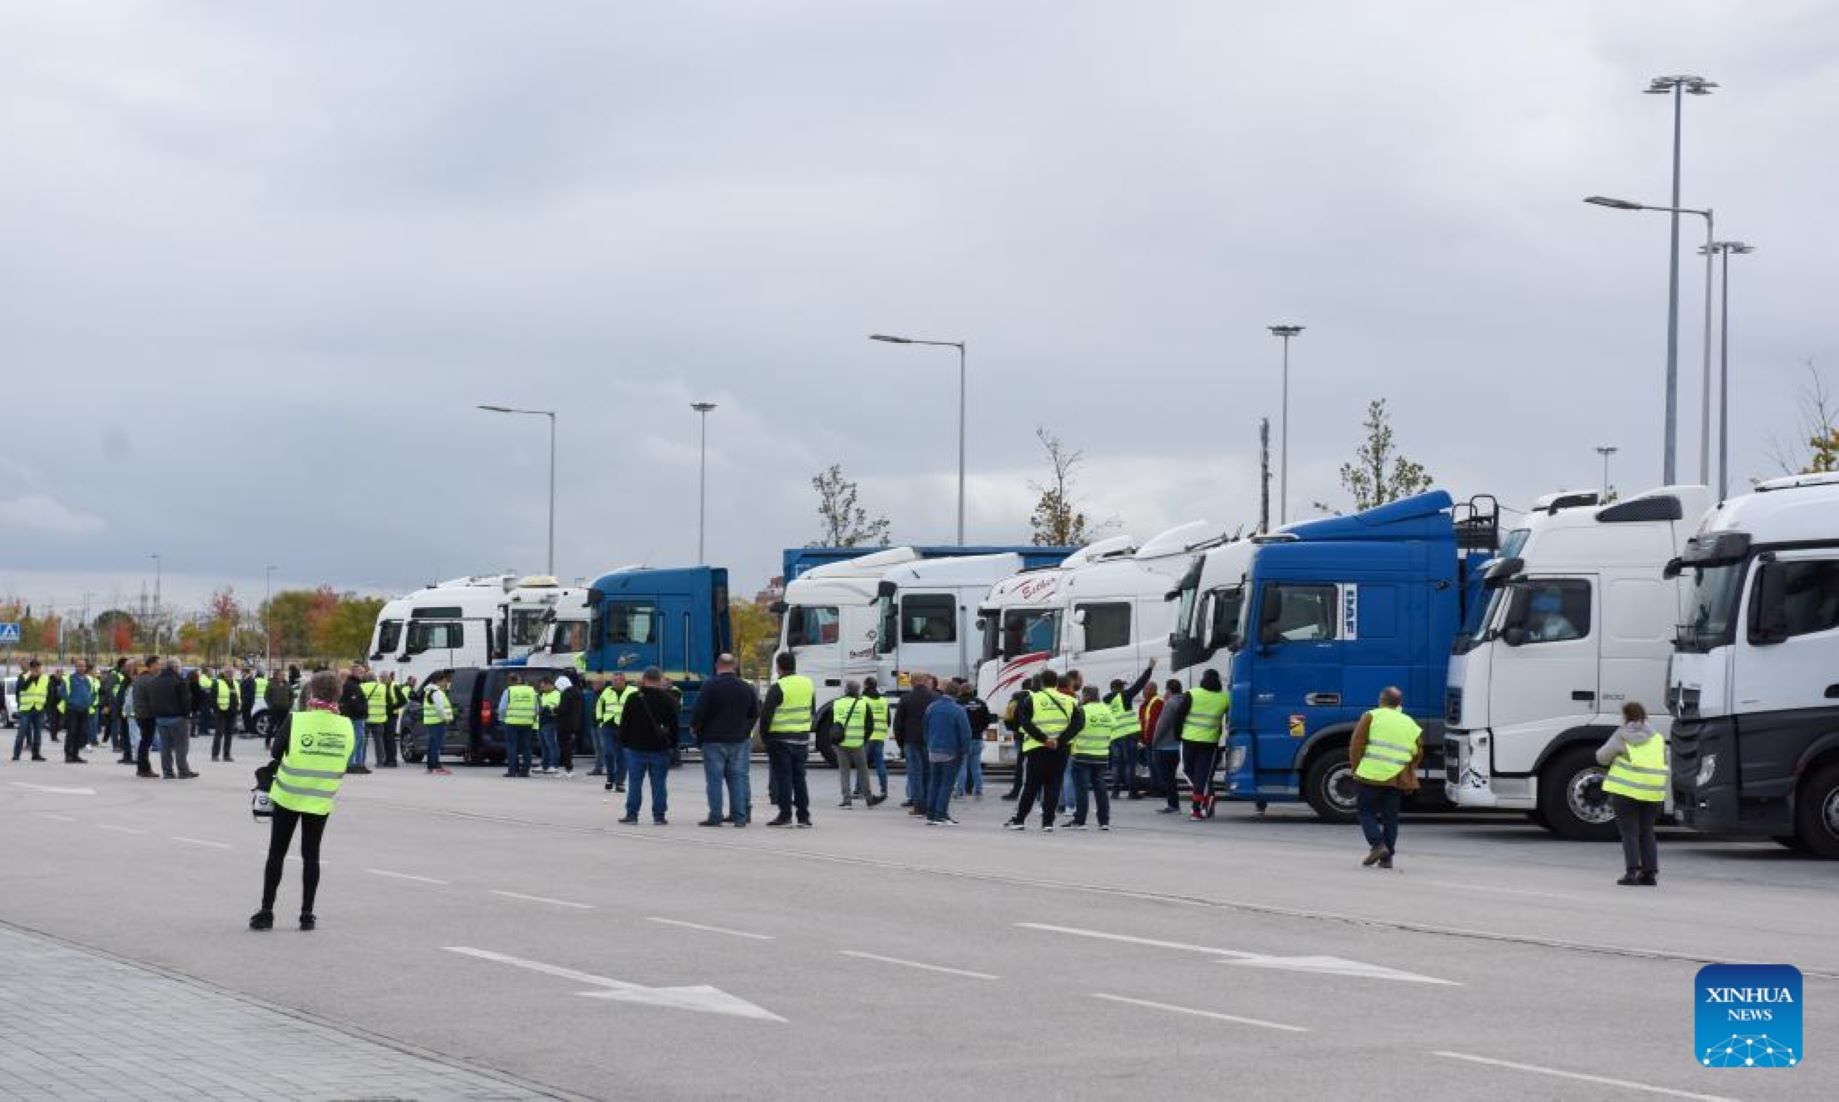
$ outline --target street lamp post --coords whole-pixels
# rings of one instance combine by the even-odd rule
[[[153,645],[155,652],[159,650],[163,625],[163,615],[161,603],[161,586],[163,570],[163,563],[162,556],[158,553],[152,553],[148,556],[155,562],[156,570],[156,576],[154,594],[154,622]]]
[[[716,404],[707,402],[693,402],[690,407],[700,414],[699,482],[698,537],[698,565],[706,565],[705,541],[706,527],[706,438],[707,414],[717,408]]]
[[[543,416],[549,419],[549,497],[547,563],[547,573],[553,577],[555,573],[554,555],[556,470],[556,410],[526,409],[481,404],[476,407],[485,411],[521,415]]]
[[[1606,502],[1611,484],[1609,472],[1610,457],[1619,450],[1617,446],[1598,446],[1594,449],[1602,458],[1603,471],[1602,478],[1602,498]]]
[[[1729,481],[1728,437],[1729,421],[1729,258],[1733,253],[1740,255],[1754,252],[1755,248],[1740,241],[1710,242],[1700,250],[1723,256],[1722,265],[1720,303],[1719,438],[1719,475],[1718,490],[1720,501],[1728,495]]]
[[[956,348],[959,353],[960,381],[958,460],[957,545],[965,546],[965,486],[966,450],[966,341],[943,341],[916,339],[882,334],[872,334],[869,339],[892,344],[918,345]]]
[[[1283,347],[1282,360],[1282,392],[1280,416],[1280,473],[1279,518],[1280,527],[1287,522],[1288,431],[1289,379],[1289,349],[1291,339],[1303,331],[1305,327],[1298,325],[1276,325],[1268,327],[1271,333],[1281,338]]]
[[[1712,395],[1711,349],[1713,257],[1707,251],[1703,349],[1703,397],[1701,416],[1700,481],[1709,485],[1710,423],[1710,407]],[[1672,485],[1676,477],[1677,395],[1676,359],[1670,351],[1667,385],[1667,417],[1663,477],[1665,484]],[[1706,223],[1706,250],[1714,241],[1714,214],[1711,208],[1699,209],[1674,206],[1658,206],[1600,196],[1589,196],[1585,203],[1621,210],[1666,212],[1676,217],[1681,214],[1693,214],[1704,218]]]
[[[1671,217],[1667,351],[1666,406],[1663,483],[1671,486],[1676,480],[1678,374],[1677,370],[1679,286],[1679,215],[1681,211],[1681,146],[1684,94],[1706,95],[1719,85],[1700,76],[1681,74],[1652,78],[1644,94],[1673,96],[1674,115],[1672,165]]]
[[[274,664],[274,641],[272,627],[272,574],[278,568],[273,564],[265,566],[265,597],[263,609],[263,625],[265,633],[265,652],[267,663],[271,668]]]

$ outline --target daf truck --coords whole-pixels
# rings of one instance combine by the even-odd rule
[[[1839,859],[1839,473],[1791,477],[1763,482],[1753,492],[1718,503],[1667,571],[1685,579],[1687,608],[1675,638],[1668,693],[1674,717],[1670,741],[1672,780],[1677,806],[1690,827],[1715,833],[1769,837],[1824,858]]]
[[[380,611],[373,633],[368,659],[376,672],[394,672],[399,679],[414,677],[419,682],[436,670],[488,665],[503,661],[525,658],[545,648],[545,638],[584,640],[588,621],[587,589],[563,586],[554,577],[505,574],[451,579],[387,602]]]
[[[726,568],[696,567],[658,569],[633,567],[616,570],[598,578],[586,592],[589,617],[585,631],[586,645],[574,666],[590,676],[622,672],[635,679],[648,667],[658,667],[672,686],[682,694],[679,741],[689,742],[689,716],[702,684],[713,676],[717,657],[733,649],[728,576]],[[533,664],[556,665],[561,663],[547,661]]]
[[[1669,486],[1604,506],[1591,496],[1561,498],[1530,513],[1525,525],[1509,534],[1501,556],[1487,566],[1484,582],[1489,597],[1478,629],[1459,638],[1451,660],[1446,700],[1445,791],[1457,805],[1468,808],[1519,810],[1561,838],[1604,841],[1617,837],[1612,812],[1592,795],[1604,772],[1594,752],[1620,723],[1623,703],[1642,702],[1657,730],[1666,733],[1667,671],[1684,592],[1681,582],[1661,576],[1667,562],[1680,554],[1711,502],[1704,486]]]

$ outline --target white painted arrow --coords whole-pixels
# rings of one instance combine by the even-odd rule
[[[43,785],[26,782],[9,782],[12,786],[40,792],[55,794],[94,796],[96,792],[93,788],[81,787],[64,787]]]
[[[1460,985],[1452,981],[1406,972],[1368,963],[1321,955],[1284,957],[1070,927],[1036,923],[1016,923],[1018,927],[1102,940],[1114,941],[1214,956],[1217,963],[1239,966],[1441,985]]]
[[[764,1021],[785,1022],[784,1018],[709,985],[653,988],[487,950],[469,947],[448,946],[446,951],[485,960],[514,966],[593,986],[599,990],[576,993],[584,997],[741,1017]]]

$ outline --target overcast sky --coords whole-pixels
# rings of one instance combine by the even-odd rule
[[[1772,474],[1771,441],[1790,436],[1807,357],[1839,379],[1834,323],[1839,11],[1820,3],[1320,3],[830,2],[65,4],[0,1],[0,350],[8,425],[0,444],[0,592],[74,605],[82,592],[137,594],[157,551],[181,600],[222,578],[259,597],[262,578],[391,592],[470,571],[543,568],[547,453],[543,423],[474,411],[480,401],[560,408],[558,573],[591,576],[622,563],[684,564],[696,557],[696,400],[710,400],[708,553],[749,593],[817,529],[810,475],[838,461],[901,541],[949,542],[955,506],[956,366],[951,351],[870,344],[870,331],[970,342],[970,539],[1024,540],[1043,423],[1087,453],[1078,489],[1090,512],[1140,537],[1188,519],[1256,521],[1256,421],[1279,407],[1277,322],[1308,326],[1293,348],[1291,516],[1330,499],[1368,399],[1389,397],[1401,446],[1459,498],[1487,491],[1510,503],[1598,480],[1597,444],[1619,445],[1612,479],[1629,492],[1659,483],[1668,220],[1582,205],[1593,192],[1664,203],[1669,182],[1670,102],[1640,93],[1652,75],[1695,71],[1724,85],[1686,106],[1684,203],[1718,208],[1720,234],[1756,244],[1733,275],[1734,473]],[[1688,248],[1682,290],[1682,471],[1696,475],[1702,277]]]

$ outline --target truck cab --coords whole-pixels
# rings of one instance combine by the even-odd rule
[[[1498,548],[1497,512],[1492,498],[1480,497],[1458,507],[1444,491],[1431,491],[1356,514],[1296,524],[1270,536],[1256,537],[1244,591],[1244,631],[1231,663],[1227,777],[1229,797],[1265,803],[1304,800],[1326,821],[1353,821],[1354,792],[1349,750],[1353,728],[1388,685],[1404,692],[1404,708],[1424,727],[1423,784],[1415,803],[1441,806],[1442,709],[1450,651],[1468,605],[1480,598],[1480,567]]]
[[[1670,742],[1673,791],[1688,826],[1717,833],[1771,837],[1824,858],[1839,859],[1839,474],[1816,474],[1764,481],[1752,493],[1718,503],[1667,572],[1684,579],[1687,609],[1676,634],[1668,691],[1674,718]]]
[[[1177,587],[1166,596],[1176,602],[1173,629],[1169,638],[1170,674],[1185,686],[1196,684],[1207,669],[1213,669],[1229,684],[1232,655],[1239,649],[1245,630],[1243,617],[1248,576],[1258,544],[1252,540],[1240,539],[1209,549],[1197,556]]]
[[[587,647],[575,666],[590,676],[622,672],[635,679],[648,667],[656,666],[682,695],[680,738],[687,742],[690,711],[703,683],[713,676],[717,658],[733,648],[727,569],[699,566],[667,569],[623,568],[598,578],[587,592],[591,613],[587,630]]]
[[[375,670],[421,681],[434,670],[486,665],[506,660],[523,660],[543,649],[546,636],[554,629],[578,638],[585,632],[587,617],[586,590],[579,587],[564,587],[554,577],[501,574],[448,580],[385,603],[374,626],[369,661]]]
[[[1534,509],[1486,571],[1487,604],[1476,630],[1458,639],[1451,661],[1446,701],[1445,790],[1459,807],[1520,810],[1562,838],[1604,840],[1617,836],[1610,809],[1588,796],[1603,773],[1594,751],[1621,724],[1620,707],[1630,700],[1645,704],[1657,729],[1664,733],[1667,668],[1682,596],[1680,583],[1661,577],[1665,563],[1679,554],[1710,501],[1704,486],[1669,486],[1604,506],[1591,494],[1558,497]]]

